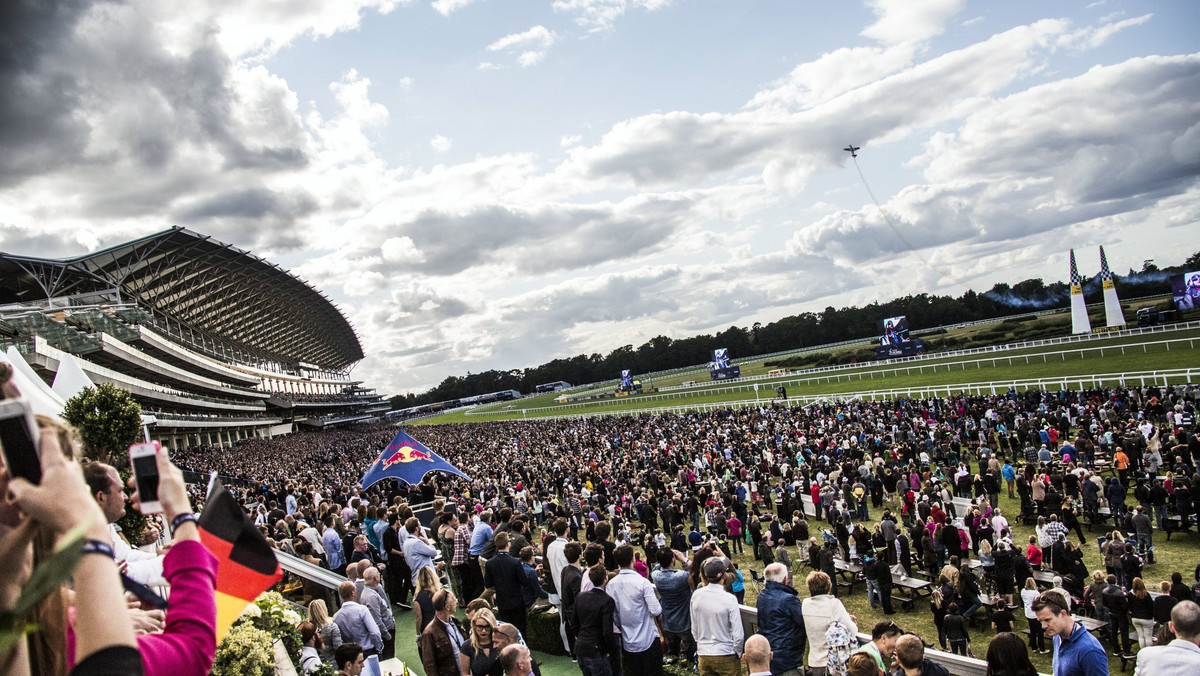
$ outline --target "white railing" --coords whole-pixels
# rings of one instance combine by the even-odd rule
[[[957,393],[972,395],[1001,394],[1010,390],[1061,390],[1096,388],[1110,386],[1190,384],[1200,377],[1200,367],[1192,368],[1067,376],[893,388],[831,394],[819,394],[792,396],[787,400],[789,404],[804,404],[828,400],[844,401],[906,398],[919,399],[952,396]],[[772,397],[730,401],[708,402],[661,407],[625,408],[569,413],[561,412],[564,407],[544,407],[521,410],[522,416],[543,419],[581,418],[631,415],[677,413],[692,411],[704,412],[722,409],[764,405],[778,400]],[[593,407],[599,405],[620,406],[630,400],[606,400],[602,403],[592,402]],[[492,413],[496,415],[516,414],[515,410]],[[645,401],[644,397],[633,401]]]
[[[913,375],[914,369],[919,376],[929,369],[933,374],[944,368],[949,373],[957,368],[966,371],[972,364],[981,369],[988,361],[994,369],[999,361],[1011,366],[1015,360],[1024,359],[1027,365],[1040,356],[1046,364],[1052,355],[1066,361],[1068,355],[1078,354],[1082,360],[1088,352],[1096,352],[1101,357],[1107,352],[1119,351],[1123,354],[1140,347],[1144,353],[1152,346],[1161,346],[1169,352],[1172,344],[1194,349],[1198,337],[1102,346],[1018,355],[998,355],[974,360],[940,361],[936,363],[905,366],[882,367],[876,364],[860,366],[860,373],[839,374],[798,378],[790,376],[772,376],[771,384],[794,388],[825,383],[861,381]],[[637,395],[636,401],[645,402],[728,395],[742,392],[759,391],[758,383],[742,383],[731,385],[710,385],[671,389],[671,394],[659,394]],[[574,402],[552,406],[521,409],[526,413],[530,412],[575,410],[607,406],[611,407],[625,404],[631,400],[621,398]],[[494,409],[467,411],[468,416],[494,415],[499,412]]]
[[[1142,327],[1103,334],[1081,334],[1000,345],[972,348],[889,359],[885,363],[889,365],[930,361],[938,361],[965,355],[1015,351],[1055,345],[1103,340],[1171,331],[1181,331],[1200,328],[1200,320],[1181,324],[1167,326]],[[767,381],[778,381],[785,378],[806,374],[865,369],[878,369],[883,362],[863,362],[815,367],[781,375],[768,375],[748,376],[723,382],[747,383]],[[693,388],[704,388],[712,384],[703,382],[690,385],[662,386],[658,391],[667,392]]]

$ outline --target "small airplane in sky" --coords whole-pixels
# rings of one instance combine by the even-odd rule
[[[850,153],[853,159],[857,157],[856,151],[862,148],[860,146],[849,145],[843,149]]]

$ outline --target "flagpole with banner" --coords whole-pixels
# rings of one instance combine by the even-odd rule
[[[470,477],[406,433],[401,430],[382,452],[364,475],[360,482],[361,487],[365,489],[383,479],[392,478],[414,485],[419,484],[426,474],[432,471],[439,471],[455,474],[470,481]]]

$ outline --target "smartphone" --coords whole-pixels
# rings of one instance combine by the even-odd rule
[[[3,451],[5,464],[11,477],[21,477],[35,484],[40,484],[42,472],[38,450],[38,432],[31,408],[25,399],[16,399],[0,400],[0,447]]]
[[[156,457],[160,449],[160,444],[156,442],[132,444],[129,449],[131,465],[135,479],[135,484],[138,494],[140,510],[143,514],[161,513],[162,509],[158,496],[159,476]]]

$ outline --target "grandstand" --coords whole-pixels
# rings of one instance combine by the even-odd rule
[[[286,270],[251,253],[177,226],[168,230],[76,258],[55,260],[0,253],[0,348],[14,347],[46,382],[51,382],[65,354],[71,354],[94,383],[108,382],[129,391],[153,420],[150,436],[173,449],[200,444],[226,445],[241,439],[286,434],[302,426],[317,429],[381,418],[389,403],[349,374],[364,354],[354,328],[328,297]]]

